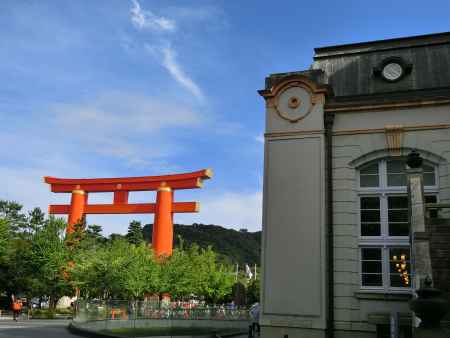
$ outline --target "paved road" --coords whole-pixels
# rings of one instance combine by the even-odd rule
[[[10,320],[0,320],[0,338],[72,338],[79,337],[68,332],[67,327],[70,321],[66,320],[20,320],[17,322]]]
[[[79,336],[71,334],[67,329],[67,327],[70,322],[69,320],[20,320],[16,322],[8,319],[6,320],[0,320],[0,338],[80,338]],[[241,335],[234,338],[248,338],[248,335]]]

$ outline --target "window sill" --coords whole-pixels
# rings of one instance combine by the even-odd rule
[[[408,292],[388,293],[384,292],[368,291],[358,291],[360,292],[355,292],[355,296],[357,299],[372,300],[394,301],[406,301],[410,299],[411,299],[412,295]]]

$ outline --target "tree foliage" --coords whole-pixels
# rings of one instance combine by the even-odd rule
[[[143,239],[143,230],[140,222],[134,221],[130,223],[127,236],[113,234],[108,238],[102,237],[102,228],[98,225],[79,226],[74,234],[65,235],[66,224],[63,219],[48,217],[37,207],[27,214],[22,211],[22,207],[19,203],[0,200],[0,293],[21,294],[30,297],[48,296],[50,300],[50,306],[54,307],[58,298],[64,295],[74,295],[75,290],[79,290],[81,296],[86,298],[139,300],[146,295],[169,293],[172,299],[182,299],[193,295],[201,297],[210,302],[217,302],[230,296],[235,277],[233,266],[216,253],[211,246],[204,247],[190,243],[186,246],[182,240],[178,239],[179,244],[170,257],[155,257],[151,248]]]
[[[142,243],[144,239],[143,236],[143,231],[142,227],[141,222],[134,220],[130,222],[126,236],[127,240],[131,243],[134,244],[138,244]]]

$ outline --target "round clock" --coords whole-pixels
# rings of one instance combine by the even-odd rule
[[[384,79],[388,81],[395,81],[401,78],[403,74],[403,68],[399,63],[393,62],[389,62],[391,63],[387,63],[382,69],[382,72],[381,72]]]

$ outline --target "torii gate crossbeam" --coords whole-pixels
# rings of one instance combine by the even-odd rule
[[[49,214],[69,214],[66,232],[69,234],[75,232],[75,225],[81,221],[84,215],[91,214],[112,214],[155,213],[152,237],[152,246],[157,256],[165,255],[171,256],[173,246],[173,213],[199,212],[199,202],[173,202],[174,190],[200,188],[204,179],[212,178],[212,172],[209,168],[195,172],[171,175],[115,178],[71,179],[44,176],[44,182],[50,184],[51,192],[60,193],[72,193],[70,205],[49,205]],[[128,204],[129,191],[152,191],[157,190],[156,203],[146,203]],[[113,204],[88,204],[88,194],[99,192],[114,192]]]

